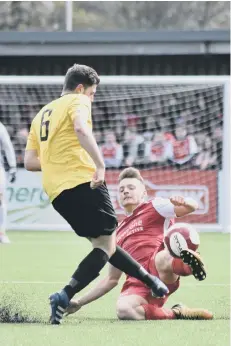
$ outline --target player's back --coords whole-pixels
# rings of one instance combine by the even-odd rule
[[[95,170],[95,166],[89,155],[81,146],[79,142],[74,129],[73,120],[77,113],[77,109],[83,107],[87,113],[87,123],[90,128],[92,127],[91,112],[91,104],[89,99],[86,95],[72,94],[66,94],[43,107],[35,117],[32,123],[30,134],[36,141],[36,147],[39,154],[43,176],[43,184],[44,188],[51,200],[60,194],[63,190],[72,188],[80,184],[90,181]]]

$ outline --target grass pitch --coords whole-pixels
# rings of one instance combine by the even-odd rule
[[[86,241],[77,237],[72,232],[9,232],[9,236],[12,241],[11,245],[0,246],[0,346],[64,346],[68,345],[89,346],[97,345],[112,346],[163,346],[171,344],[178,346],[229,346],[230,266],[229,252],[230,248],[229,235],[225,234],[206,233],[200,235],[201,241],[200,251],[206,263],[208,271],[207,279],[201,283],[192,278],[182,278],[180,289],[171,296],[167,304],[169,307],[176,303],[181,302],[193,307],[203,307],[213,311],[215,317],[213,321],[158,321],[126,322],[117,320],[115,310],[115,304],[121,285],[101,299],[83,308],[79,312],[64,319],[62,326],[52,326],[47,324],[49,316],[48,298],[49,294],[61,289],[68,281],[80,260],[90,251],[90,244]],[[105,273],[105,269],[101,275]]]

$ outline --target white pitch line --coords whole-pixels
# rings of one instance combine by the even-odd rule
[[[65,282],[55,281],[0,281],[0,284],[43,284],[41,285],[45,284],[49,285],[54,284],[65,284]],[[231,284],[221,284],[217,283],[205,284],[198,284],[200,283],[195,284],[191,283],[193,284],[183,284],[179,287],[189,286],[190,287],[211,287],[215,286],[220,287],[226,287],[231,286]]]

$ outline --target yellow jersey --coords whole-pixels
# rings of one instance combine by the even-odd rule
[[[37,151],[41,164],[43,187],[52,202],[63,190],[72,188],[83,183],[90,182],[96,169],[95,165],[89,154],[81,147],[74,129],[73,119],[79,114],[78,111],[83,109],[87,114],[87,125],[92,129],[91,104],[90,99],[86,96],[81,94],[66,94],[48,104],[42,108],[33,120],[27,142],[26,150],[33,149]]]

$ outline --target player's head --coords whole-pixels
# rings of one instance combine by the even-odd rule
[[[69,68],[65,76],[65,78],[63,88],[63,93],[70,92],[74,92],[84,94],[90,98],[91,102],[93,102],[96,91],[97,85],[99,84],[100,80],[98,75],[94,69],[88,66],[84,65],[74,64],[73,66]]]
[[[139,170],[136,169],[132,167],[124,169],[120,174],[119,177],[119,192],[120,202],[122,206],[123,206],[127,213],[131,213],[138,205],[144,201],[147,195],[144,182]]]

